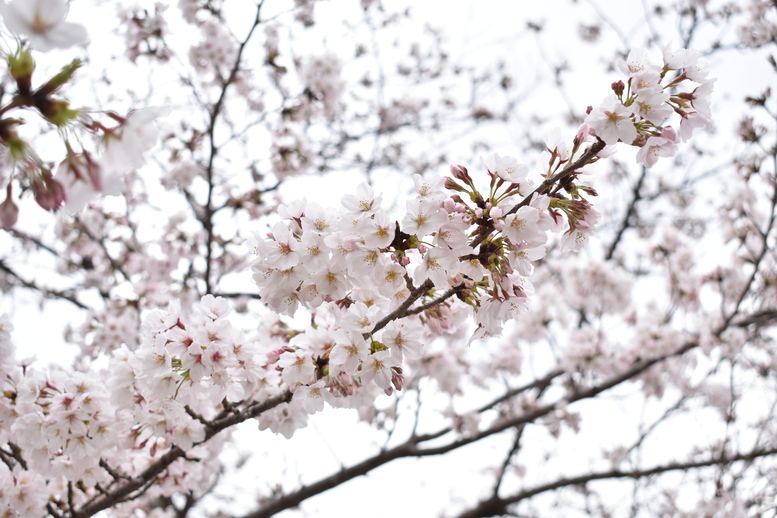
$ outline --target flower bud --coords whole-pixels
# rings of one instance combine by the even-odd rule
[[[466,190],[454,180],[451,178],[446,176],[444,181],[444,185],[445,189],[458,192],[463,192]]]
[[[16,119],[7,118],[0,120],[0,141],[8,150],[13,161],[20,161],[26,159],[29,153],[27,143],[19,136],[14,127],[22,122]]]
[[[77,70],[83,66],[83,62],[79,59],[74,59],[71,63],[63,67],[61,71],[44,84],[36,91],[36,95],[48,96],[49,95],[57,90],[71,79]]]
[[[283,346],[274,350],[273,350],[266,354],[268,364],[271,365],[277,362],[282,354],[286,352],[295,352],[294,349],[287,346]]]
[[[391,382],[397,390],[402,390],[403,386],[403,372],[401,367],[392,367],[391,369],[392,373],[392,377]]]
[[[31,88],[31,78],[36,66],[34,59],[29,48],[21,46],[14,55],[8,54],[7,61],[11,75],[16,82],[19,92],[22,96],[26,96],[30,94]]]
[[[625,85],[622,80],[618,80],[618,81],[612,83],[611,86],[612,89],[615,93],[618,98],[621,98],[625,89]]]
[[[36,106],[44,117],[50,122],[56,126],[61,127],[76,119],[79,113],[78,110],[70,108],[69,103],[64,100],[54,100],[46,99],[36,104]]]
[[[34,178],[31,184],[34,196],[38,204],[45,210],[52,211],[61,206],[67,198],[65,190],[61,183],[52,177],[49,171],[43,170],[42,179]]]
[[[675,130],[671,126],[667,126],[662,129],[661,136],[663,138],[665,138],[673,142],[677,142],[677,134]]]
[[[462,165],[451,165],[450,170],[454,178],[461,180],[470,185],[472,184],[472,180],[468,173],[467,168]]]
[[[580,125],[580,126],[573,140],[573,146],[575,150],[583,143],[587,141],[587,140],[590,135],[590,127],[584,123]]]
[[[19,209],[13,201],[12,198],[12,187],[10,181],[6,188],[6,199],[0,205],[0,227],[6,230],[10,230],[15,225],[18,220]]]

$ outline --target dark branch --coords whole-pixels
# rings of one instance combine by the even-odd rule
[[[626,213],[621,221],[620,225],[615,237],[609,247],[605,256],[605,260],[611,260],[617,247],[621,240],[624,233],[631,225],[631,219],[633,218],[636,211],[636,205],[641,199],[641,189],[647,174],[647,168],[643,165],[639,179],[632,189],[632,198],[626,211]]]
[[[260,24],[263,1],[257,3],[255,16],[253,23],[244,40],[240,43],[235,61],[228,77],[224,82],[217,100],[210,115],[210,121],[208,129],[208,135],[210,146],[208,161],[206,172],[208,187],[207,200],[204,207],[204,213],[201,220],[207,234],[206,243],[206,270],[204,276],[206,294],[211,292],[211,277],[214,229],[212,220],[215,210],[213,206],[214,176],[215,159],[219,150],[216,144],[215,138],[216,124],[225,101],[228,88],[233,82],[240,68],[244,51],[256,28]]]
[[[690,341],[672,354],[638,362],[631,368],[616,376],[611,377],[600,384],[582,391],[575,392],[555,403],[543,405],[530,412],[497,422],[493,426],[474,435],[458,438],[445,445],[429,448],[419,448],[420,444],[439,438],[454,430],[448,426],[433,433],[412,437],[402,444],[394,448],[386,450],[349,468],[345,468],[329,476],[286,495],[278,497],[254,512],[247,514],[242,518],[263,518],[271,516],[283,510],[295,507],[305,500],[357,477],[364,475],[374,469],[399,458],[435,456],[449,452],[512,428],[519,428],[553,412],[561,404],[568,404],[584,399],[593,397],[640,374],[656,364],[669,358],[683,354],[697,345],[696,341]],[[531,388],[545,389],[552,379],[561,374],[557,370],[526,386],[512,391],[515,395]],[[495,406],[497,402],[493,402],[480,409],[484,410]],[[503,396],[496,401],[505,401],[507,397]]]
[[[138,476],[130,479],[112,491],[98,496],[84,505],[78,510],[71,513],[71,518],[88,518],[119,503],[136,498],[144,493],[155,481],[157,476],[163,472],[174,462],[180,458],[185,458],[186,452],[177,446],[173,446],[170,450],[163,455]],[[262,402],[258,402],[250,405],[243,410],[229,416],[210,423],[210,427],[206,427],[206,434],[204,440],[194,445],[204,443],[223,430],[236,424],[257,416],[268,410],[291,400],[291,394],[288,390],[281,394]]]
[[[62,291],[43,287],[36,284],[21,277],[21,275],[17,273],[5,264],[1,258],[0,261],[0,270],[16,280],[23,287],[37,291],[46,296],[65,300],[84,310],[89,310],[89,307],[77,300],[76,296],[70,290]]]
[[[506,513],[506,505],[514,504],[545,492],[553,491],[567,487],[583,485],[596,480],[617,479],[640,479],[672,471],[685,471],[707,467],[726,465],[741,461],[751,462],[758,458],[777,455],[777,448],[769,448],[728,456],[722,456],[714,455],[708,459],[698,461],[680,462],[675,462],[647,469],[625,471],[613,470],[596,473],[591,473],[574,477],[564,478],[529,489],[524,490],[505,498],[492,497],[466,512],[459,515],[458,518],[484,518]],[[494,513],[494,509],[500,510]]]

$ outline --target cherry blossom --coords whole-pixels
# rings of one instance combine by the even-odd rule
[[[650,62],[650,57],[646,48],[638,48],[630,51],[630,52],[626,60],[618,60],[617,65],[621,72],[631,77],[655,67]]]
[[[676,151],[674,141],[666,138],[658,137],[649,137],[644,145],[637,154],[636,158],[638,163],[643,164],[648,167],[652,167],[657,161],[659,157],[665,157],[674,156]]]
[[[526,206],[520,208],[516,213],[506,216],[504,220],[505,224],[502,233],[515,244],[520,244],[523,242],[529,243],[533,246],[544,244],[547,238],[546,234],[539,229],[538,224],[540,217],[539,211],[535,207]]]
[[[52,284],[31,265],[0,258],[4,290],[26,290],[85,311],[85,323],[73,323],[65,332],[78,351],[71,370],[45,367],[14,349],[10,317],[0,316],[0,509],[9,516],[156,516],[204,512],[199,501],[221,501],[219,479],[230,459],[222,453],[236,424],[291,437],[319,412],[348,407],[366,429],[386,430],[388,439],[365,463],[340,466],[321,485],[300,476],[300,490],[284,483],[255,497],[260,512],[300,505],[300,491],[325,486],[344,474],[362,475],[385,460],[441,451],[509,431],[562,440],[588,424],[577,412],[601,393],[632,383],[639,403],[681,411],[691,398],[737,434],[748,428],[733,418],[739,395],[722,378],[768,383],[773,292],[769,246],[773,208],[767,145],[723,180],[737,186],[719,207],[704,206],[685,175],[647,168],[692,148],[683,144],[716,115],[710,102],[714,80],[699,52],[667,47],[654,63],[647,49],[634,49],[600,87],[614,91],[576,128],[546,130],[545,118],[520,125],[525,141],[502,149],[478,135],[457,151],[485,155],[473,166],[444,165],[450,149],[412,154],[418,130],[476,131],[445,113],[474,112],[465,120],[483,126],[516,120],[494,95],[486,104],[458,103],[454,89],[441,88],[442,96],[426,95],[426,85],[469,75],[513,100],[507,68],[497,82],[472,70],[449,68],[443,48],[414,46],[397,68],[413,87],[400,95],[386,75],[358,61],[382,46],[378,29],[403,23],[387,6],[361,1],[364,25],[374,31],[346,62],[336,39],[308,54],[298,34],[312,35],[318,19],[312,2],[295,1],[293,11],[267,14],[257,2],[255,24],[242,33],[230,25],[233,13],[220,1],[181,0],[178,7],[193,38],[180,48],[168,22],[174,9],[122,9],[120,18],[132,67],[153,66],[162,83],[179,74],[173,95],[125,85],[136,99],[176,103],[176,119],[168,124],[159,153],[157,119],[172,112],[163,106],[133,110],[126,117],[87,106],[57,125],[47,111],[79,85],[69,68],[50,79],[12,69],[8,80],[16,91],[5,108],[0,139],[12,160],[0,173],[6,196],[0,206],[0,225],[13,227],[27,196],[46,209],[66,208],[52,220],[52,245],[27,226],[3,236],[55,264]],[[1,7],[7,26],[40,50],[86,39],[81,27],[65,23],[65,2],[13,2]],[[619,479],[660,479],[660,469],[694,470],[675,458],[644,467],[642,443],[654,440],[646,423],[635,447],[596,451]],[[502,460],[495,491],[471,515],[523,512],[506,499],[525,469],[520,440]],[[343,184],[339,207],[323,207],[290,176],[337,170],[362,173],[371,183]],[[35,112],[64,147],[48,147],[16,131],[20,109]],[[760,460],[727,439],[710,447],[715,470]],[[702,238],[726,241],[728,264],[708,269],[695,253]],[[549,482],[574,480],[548,457]],[[758,121],[745,122],[740,133],[756,141],[764,136]],[[46,25],[14,30],[24,12]],[[625,146],[637,147],[636,157],[607,160]],[[722,221],[723,232],[706,232],[711,212]],[[589,501],[597,502],[593,478],[583,480]],[[146,155],[161,167],[143,171]]]
[[[632,106],[633,113],[656,125],[661,125],[673,112],[672,108],[666,103],[670,96],[668,93],[663,93],[649,94],[644,92],[639,94]]]
[[[131,112],[120,124],[104,137],[104,144],[105,148],[102,157],[103,167],[115,173],[125,173],[141,167],[144,163],[143,154],[154,146],[158,140],[158,131],[154,123],[156,119],[167,115],[171,111],[166,107],[149,107]]]
[[[88,38],[86,30],[82,25],[64,21],[68,11],[68,5],[65,0],[12,0],[7,4],[0,4],[0,14],[9,30],[18,35],[25,35],[35,49],[44,52],[57,48],[67,48],[85,42]]]
[[[407,201],[407,213],[402,223],[404,228],[413,233],[422,236],[430,234],[440,228],[447,220],[437,201],[424,198],[420,198],[412,201]]]
[[[604,99],[600,106],[594,109],[585,119],[585,123],[595,131],[597,136],[603,140],[606,144],[614,144],[620,141],[630,145],[637,137],[637,131],[631,118],[631,113],[629,109],[625,107],[615,95],[610,95]]]
[[[495,173],[504,180],[509,182],[518,184],[524,181],[529,169],[527,165],[518,163],[517,159],[509,156],[501,157],[497,152],[481,160],[488,171]]]

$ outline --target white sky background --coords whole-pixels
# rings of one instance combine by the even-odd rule
[[[602,76],[604,45],[627,51],[622,41],[605,26],[602,41],[592,46],[582,45],[577,35],[578,23],[593,23],[598,19],[594,2],[580,1],[573,11],[569,0],[530,1],[526,0],[499,1],[431,0],[403,2],[411,5],[416,17],[444,30],[452,62],[494,62],[499,55],[514,70],[516,82],[533,80],[538,71],[546,81],[552,74],[545,61],[555,64],[564,56],[573,68],[568,77],[568,96],[580,115],[588,104],[596,105],[608,92],[609,83],[621,77],[615,72]],[[506,441],[499,439],[478,444],[443,458],[398,461],[306,502],[300,511],[289,511],[279,516],[363,517],[434,516],[461,495],[470,506],[481,495],[467,488],[490,487],[492,477],[468,470],[468,459],[494,456],[494,466],[502,459]],[[237,435],[249,444],[260,441],[253,469],[260,480],[267,474],[266,484],[276,482],[280,473],[287,472],[286,481],[293,488],[299,471],[306,482],[331,474],[341,462],[347,466],[362,459],[364,452],[374,451],[374,432],[356,421],[350,412],[328,409],[314,418],[308,428],[298,431],[290,441],[268,432],[257,434],[255,422],[243,426]],[[14,334],[20,358],[34,353],[48,361],[64,361],[73,353],[61,344],[61,324],[78,316],[64,303],[50,303],[42,315],[23,298],[0,301],[0,312],[11,311],[19,324]],[[745,59],[733,51],[714,57],[712,76],[718,78],[714,107],[720,132],[729,133],[737,116],[730,96],[761,92],[769,78],[754,75],[752,70],[763,70],[761,58]],[[361,182],[350,172],[289,181],[284,190],[290,200],[295,189],[303,188],[307,198],[325,205],[338,205],[339,195]],[[601,12],[614,19],[634,47],[643,45],[646,33],[641,0],[608,0],[598,2]],[[93,1],[73,0],[70,20],[86,24],[93,41],[89,53],[98,59],[101,38],[115,30],[113,23],[98,23],[89,9]],[[317,21],[333,28],[326,41],[330,49],[337,49],[344,34],[335,21],[345,0],[330,0],[317,7]],[[509,155],[528,129],[512,127],[508,133],[493,135],[493,151]],[[549,103],[548,111],[563,116],[566,103],[551,87],[546,92],[534,92],[531,103]],[[545,22],[547,29],[538,48],[534,34],[526,29],[526,20]],[[242,479],[228,481],[237,488],[244,487],[248,491],[265,481]],[[565,461],[585,469],[588,460],[572,451]],[[608,421],[599,431],[599,440],[606,442],[606,432],[619,433],[616,424]],[[451,157],[452,161],[469,159],[468,150],[462,150],[462,157]],[[401,1],[384,0],[392,9]],[[721,139],[725,147],[734,147],[730,139]],[[530,473],[543,463],[536,458],[537,465],[529,466]],[[250,7],[253,2],[234,0],[233,5],[244,3]],[[621,147],[619,155],[627,156],[631,151]],[[479,166],[474,162],[465,163],[472,170]],[[272,8],[273,0],[267,0],[267,8]],[[378,191],[382,182],[379,177],[376,181]],[[65,53],[54,53],[64,60]],[[657,63],[661,53],[654,52]],[[580,443],[594,437],[582,437]]]

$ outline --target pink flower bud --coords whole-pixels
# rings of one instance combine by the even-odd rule
[[[33,193],[37,203],[45,210],[52,211],[61,206],[67,198],[65,190],[61,183],[52,177],[50,172],[43,170],[42,180],[38,179],[33,179],[32,184]]]
[[[446,176],[444,181],[444,185],[445,189],[458,192],[463,192],[465,189],[460,185],[452,178]]]
[[[401,372],[395,372],[400,369],[395,367],[396,368],[392,368],[392,377],[391,382],[397,390],[402,390],[403,386],[403,377]]]
[[[677,142],[677,134],[675,130],[671,126],[667,126],[662,129],[661,137],[669,140],[673,142]]]
[[[478,218],[482,218],[484,213],[483,209],[479,207],[475,209],[475,216]]]
[[[573,143],[574,148],[577,149],[582,143],[587,141],[591,130],[589,126],[584,123],[580,125],[574,138]]]
[[[428,248],[424,245],[422,244],[418,246],[418,249],[419,253],[424,254],[428,251]]]
[[[15,225],[18,220],[19,209],[13,201],[12,198],[12,187],[10,182],[9,182],[6,189],[7,195],[5,200],[0,205],[0,227],[6,230],[10,230]]]
[[[401,258],[400,264],[403,266],[407,266],[409,263],[410,265],[410,259],[406,256]]]
[[[452,213],[456,211],[456,202],[450,198],[446,198],[443,202],[442,205],[444,210],[448,213]]]
[[[469,185],[472,181],[471,178],[468,174],[467,168],[462,165],[451,165],[450,168],[451,173],[455,178],[465,182]]]
[[[505,225],[505,224],[504,220],[498,219],[494,221],[494,227],[497,231],[501,231],[504,229]]]
[[[84,157],[89,178],[95,190],[102,193],[104,189],[103,181],[102,168],[100,164],[92,159],[90,154],[84,150],[83,157]]]
[[[494,219],[500,218],[503,216],[504,212],[503,208],[499,207],[492,207],[489,213],[491,218]]]
[[[614,82],[610,85],[612,89],[619,98],[621,98],[623,93],[625,90],[625,85],[622,80],[618,80],[620,81]]]
[[[271,351],[266,355],[267,359],[268,365],[271,365],[277,362],[282,354],[286,352],[294,352],[294,349],[287,346],[283,346]]]

